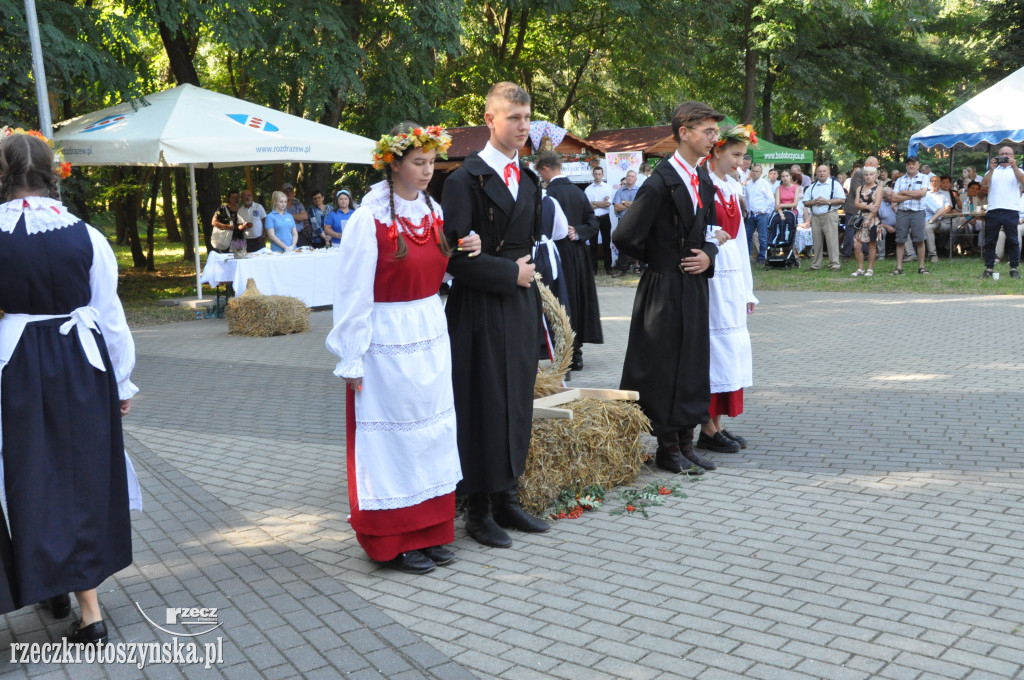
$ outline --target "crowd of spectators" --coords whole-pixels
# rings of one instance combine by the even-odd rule
[[[915,262],[918,273],[929,274],[925,261],[936,263],[946,254],[979,254],[990,248],[993,254],[982,276],[989,275],[994,262],[1019,260],[1020,243],[1024,240],[1024,198],[1019,199],[1016,217],[998,214],[999,228],[990,231],[992,242],[987,248],[985,230],[990,188],[983,180],[993,174],[1009,187],[1009,173],[1019,172],[1009,146],[999,151],[1008,155],[1012,162],[991,165],[983,176],[972,166],[963,167],[958,176],[933,172],[931,167],[910,156],[899,167],[882,167],[874,156],[843,170],[819,163],[810,173],[800,164],[767,168],[746,155],[734,176],[741,183],[746,235],[753,261],[764,264],[772,220],[783,220],[794,234],[792,246],[799,257],[808,259],[811,270],[820,269],[826,261],[830,271],[840,271],[843,262],[856,260],[858,266],[851,276],[873,276],[875,261],[895,256],[896,265],[891,274],[903,274],[902,262]],[[253,191],[230,191],[212,219],[211,249],[221,252],[243,248],[251,254],[268,246],[274,251],[340,246],[344,225],[358,205],[348,188],[335,191],[328,206],[324,192],[316,189],[310,193],[308,206],[296,198],[294,187],[286,182],[272,195],[268,210],[254,199]],[[621,255],[615,262],[609,248],[610,214],[623,219],[652,167],[645,162],[639,172],[629,171],[619,184],[609,185],[600,166],[593,171],[593,183],[584,190],[600,224],[599,236],[591,240],[591,262],[595,272],[601,260],[607,273],[617,277],[628,271],[642,271],[645,264]],[[1009,193],[1004,191],[999,204],[1008,203]],[[1014,220],[1016,230],[1002,223]]]
[[[858,265],[852,276],[873,276],[873,262],[894,256],[897,262],[893,275],[903,274],[902,262],[915,262],[919,274],[929,274],[926,260],[936,264],[941,256],[955,254],[978,254],[991,249],[983,276],[990,276],[992,264],[1006,259],[1011,266],[1010,277],[1017,278],[1015,263],[1024,234],[1024,180],[1013,185],[1019,170],[1011,147],[1003,147],[991,161],[985,175],[979,175],[975,167],[963,167],[958,177],[936,172],[927,164],[920,164],[916,157],[907,157],[901,167],[883,168],[874,156],[853,164],[847,173],[820,163],[815,169],[815,180],[799,164],[766,170],[756,162],[736,175],[744,186],[744,208],[752,261],[764,262],[768,226],[775,216],[795,227],[793,247],[800,257],[810,259],[810,269],[820,269],[827,255],[829,270],[840,271],[842,262],[856,258]],[[1005,190],[999,201],[1006,213],[995,213],[1001,224],[986,231],[986,222],[994,225],[989,187],[984,178],[1001,180]],[[1016,216],[1009,207],[1011,197],[1016,197]],[[1015,229],[1003,224],[1013,220]]]
[[[262,204],[256,201],[251,190],[238,191],[231,188],[225,196],[225,200],[211,219],[211,250],[224,253],[237,250],[254,253],[269,247],[272,252],[285,252],[305,247],[316,249],[339,246],[345,225],[357,205],[348,189],[335,191],[332,204],[327,207],[323,191],[316,189],[312,190],[308,207],[296,198],[293,185],[285,181],[279,190],[272,192],[268,211]]]

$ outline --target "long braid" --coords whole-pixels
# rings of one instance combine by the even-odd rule
[[[395,259],[402,259],[406,257],[408,249],[400,229],[397,224],[397,214],[395,206],[393,185],[392,170],[389,164],[386,169],[386,179],[388,186],[390,210],[390,217],[392,222],[396,228],[396,246]]]
[[[441,253],[446,257],[450,257],[452,253],[452,250],[443,231],[443,227],[435,224],[435,227],[438,231],[438,247]],[[432,220],[435,213],[434,206],[428,192],[424,190],[424,195],[428,210]]]

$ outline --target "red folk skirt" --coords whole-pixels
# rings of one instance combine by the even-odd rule
[[[356,429],[354,399],[352,391],[346,387],[346,442],[347,474],[350,510],[351,514],[349,520],[356,533],[357,540],[370,558],[379,561],[389,561],[403,552],[452,543],[454,539],[455,496],[454,492],[428,499],[417,505],[389,510],[361,510],[358,503],[355,458],[355,433]]]
[[[743,388],[734,391],[721,393],[711,393],[711,398],[709,412],[710,417],[714,418],[721,415],[726,415],[730,417],[736,417],[743,412]]]

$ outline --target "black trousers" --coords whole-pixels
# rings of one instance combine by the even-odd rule
[[[986,217],[984,251],[985,265],[987,269],[993,269],[995,262],[995,252],[999,234],[1001,230],[1006,233],[1005,250],[1004,256],[1009,262],[1011,269],[1017,269],[1020,259],[1020,247],[1017,229],[1019,215],[1017,211],[1002,209],[988,210]]]
[[[613,265],[611,251],[611,226],[610,215],[597,216],[599,227],[599,232],[601,243],[598,243],[598,234],[590,239],[590,247],[593,267],[596,275],[598,267],[597,265],[598,259],[603,259],[605,272],[611,273]]]

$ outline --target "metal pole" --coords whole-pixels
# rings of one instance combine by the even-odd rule
[[[25,0],[26,22],[30,41],[33,64],[33,68],[39,116],[39,131],[51,140],[53,136],[52,124],[40,38],[35,4],[35,0]]]
[[[196,272],[197,288],[197,299],[202,300],[202,292],[201,273],[199,249],[199,226],[197,208],[196,185],[194,164],[190,162],[189,167],[190,184],[194,238],[194,252]]]

